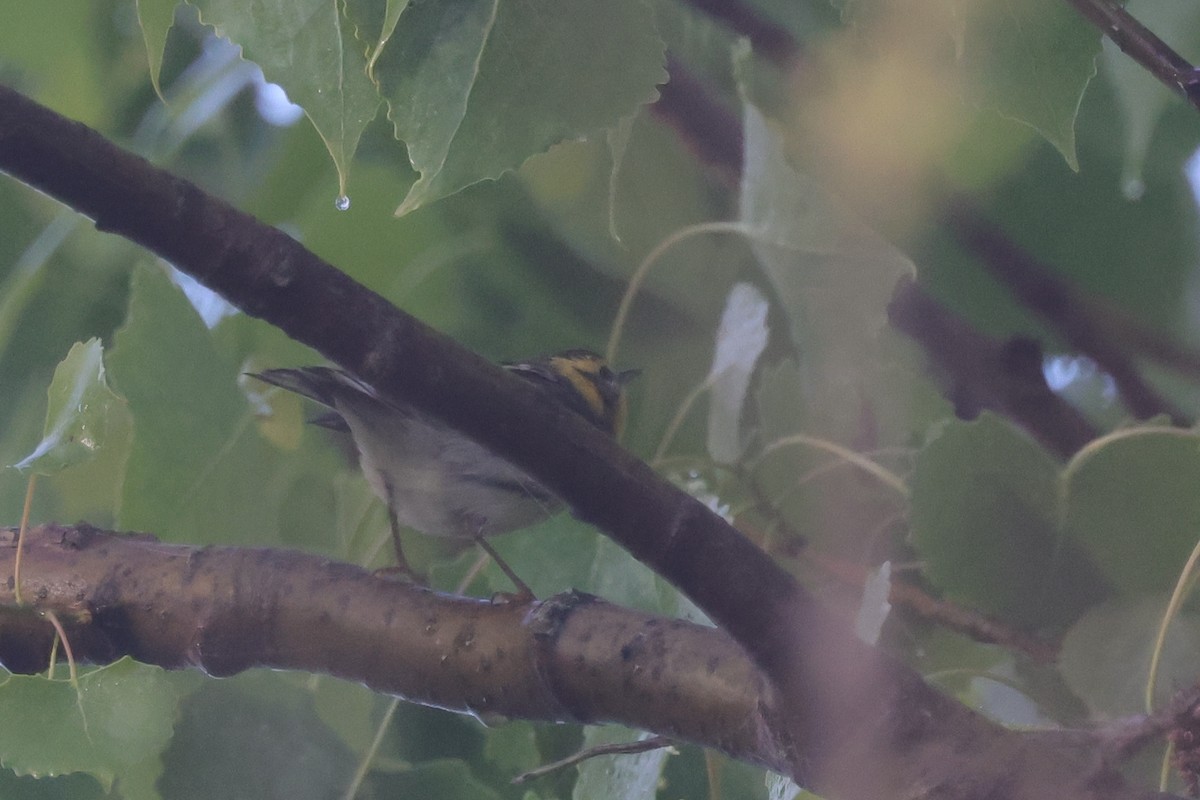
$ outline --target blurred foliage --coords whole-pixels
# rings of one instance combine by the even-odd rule
[[[682,1],[561,2],[262,2],[114,0],[57,4],[53,15],[32,4],[1,0],[0,79],[265,220],[437,329],[498,361],[578,345],[603,351],[630,276],[649,266],[622,330],[617,365],[641,367],[626,444],[761,542],[831,603],[854,615],[865,571],[892,560],[892,575],[1012,626],[1063,638],[1060,666],[1045,666],[899,610],[886,623],[882,641],[962,700],[1009,724],[1073,723],[1138,710],[1161,611],[1200,532],[1200,440],[1192,429],[1130,424],[1106,375],[1078,364],[1067,338],[1011,295],[943,220],[947,190],[968,192],[985,216],[1068,283],[1180,347],[1199,345],[1195,154],[1200,119],[1061,4],[1035,0],[754,0],[745,7],[797,43],[796,59],[770,58]],[[312,362],[315,355],[46,198],[8,179],[0,187],[0,466],[40,456],[32,517],[146,529],[171,542],[292,546],[378,567],[388,562],[386,517],[336,443],[303,421],[310,410],[239,377],[242,371]],[[511,775],[630,731],[483,723],[401,703],[328,678],[257,672],[216,683],[121,662],[69,682],[13,675],[0,682],[0,707],[30,724],[0,741],[0,796],[18,798],[334,797],[347,790],[380,725],[387,723],[358,797],[792,797],[794,787],[694,750],[603,759],[514,788]],[[1104,435],[1064,464],[1000,416],[958,421],[916,347],[886,327],[886,306],[897,278],[914,274],[930,294],[988,336],[1038,338],[1057,387]],[[640,609],[701,619],[688,600],[587,526],[565,514],[496,544],[540,596],[576,587]],[[699,131],[652,111],[668,52],[715,102]],[[1194,3],[1132,0],[1126,5],[1189,58],[1200,58]],[[475,553],[414,535],[413,558],[443,589],[457,586]],[[1188,607],[1165,647],[1160,688],[1194,681],[1196,625]],[[739,130],[744,170],[739,186],[698,156],[697,139]],[[1195,375],[1145,372],[1188,420],[1200,414]],[[26,476],[0,469],[0,525],[20,518]],[[511,588],[492,565],[468,589],[478,594]],[[33,724],[58,708],[55,733]]]

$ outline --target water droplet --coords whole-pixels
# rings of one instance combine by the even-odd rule
[[[349,209],[351,201],[347,195],[340,195],[335,200],[334,204],[336,209],[340,211],[345,211]]]

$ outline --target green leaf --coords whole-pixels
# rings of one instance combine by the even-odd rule
[[[862,398],[877,396],[856,390],[846,398],[823,394],[790,359],[761,368],[756,399],[763,454],[752,463],[759,492],[774,504],[783,521],[824,553],[856,560],[873,545],[872,538],[907,512],[908,494],[900,468],[906,471],[909,458],[903,448],[896,451],[899,457],[857,452],[857,448],[848,444],[861,436],[853,425],[862,418],[875,419],[870,405]],[[878,394],[890,406],[909,405],[908,391],[902,382],[897,382]],[[820,433],[829,427],[827,420],[840,411],[846,418],[835,437]],[[886,447],[897,442],[890,440],[872,441],[870,447]],[[860,460],[857,465],[846,457],[846,451]],[[881,434],[889,432],[882,428],[870,432]],[[884,384],[873,381],[865,387]]]
[[[1070,537],[1087,548],[1093,560],[1122,593],[1133,594],[1168,591],[1174,584],[1200,534],[1200,434],[1179,429],[1146,427],[1127,429],[1092,442],[1072,459],[1062,474],[1069,503],[1065,513]]]
[[[156,92],[161,97],[160,75],[165,47],[169,31],[173,24],[177,0],[136,0],[136,9],[145,44],[150,73],[150,78]]]
[[[500,794],[474,777],[467,763],[457,759],[440,759],[423,763],[403,772],[392,775],[378,781],[382,796],[400,798],[454,798],[458,800],[500,800]]]
[[[833,201],[814,181],[794,169],[786,156],[782,142],[756,107],[746,102],[744,110],[745,138],[745,165],[741,187],[740,218],[751,229],[750,244],[786,315],[796,347],[805,355],[802,371],[815,396],[815,408],[823,410],[831,421],[821,428],[843,434],[857,426],[860,412],[847,398],[857,397],[866,375],[877,363],[877,337],[887,323],[886,309],[898,278],[916,274],[911,261]]]
[[[911,12],[900,11],[892,19],[905,19],[922,15],[926,25],[934,25],[945,35],[956,57],[956,63],[946,62],[946,73],[955,73],[967,100],[1034,129],[1058,149],[1071,168],[1078,171],[1075,137],[1075,122],[1082,96],[1095,72],[1095,60],[1100,51],[1101,34],[1068,4],[1033,0],[937,0],[918,4],[918,9]],[[834,0],[846,19],[868,18],[871,11],[880,6],[893,5],[892,0]],[[895,35],[912,35],[898,30]]]
[[[1151,426],[1122,430],[1092,442],[1060,469],[1048,453],[1022,433],[993,415],[984,414],[974,423],[948,422],[919,455],[913,485],[912,531],[936,585],[987,612],[1029,624],[1053,624],[1067,621],[1111,589],[1131,598],[1171,590],[1200,534],[1200,435],[1192,431]]]
[[[357,761],[335,734],[325,726],[313,710],[311,697],[306,690],[289,685],[282,675],[254,671],[223,682],[208,682],[181,704],[181,717],[170,745],[163,756],[164,774],[159,784],[163,796],[179,800],[211,798],[230,800],[253,800],[266,797],[285,797],[291,800],[324,800],[340,796],[349,785]]]
[[[962,37],[959,60],[963,72],[965,96],[981,105],[1033,128],[1057,148],[1073,171],[1080,169],[1075,147],[1075,121],[1083,94],[1096,71],[1095,60],[1100,51],[1100,32],[1088,24],[1069,4],[1031,0],[960,0],[947,8],[950,19],[961,19]]]
[[[102,348],[98,339],[91,339],[87,343],[76,343],[56,369],[48,391],[48,407],[43,437],[32,453],[13,466],[23,472],[52,475],[70,466],[90,461],[105,445],[110,412],[120,401],[107,385],[102,357]]]
[[[151,531],[166,540],[206,543],[254,542],[261,545],[279,541],[280,507],[288,483],[281,478],[283,466],[290,465],[260,437],[252,423],[252,409],[238,389],[239,364],[215,348],[212,333],[205,327],[188,301],[157,265],[135,270],[126,324],[117,331],[108,361],[113,384],[126,398],[134,420],[134,439],[126,470],[118,524],[127,529]]]
[[[1097,717],[1115,718],[1145,712],[1145,691],[1152,651],[1167,600],[1165,596],[1152,596],[1133,601],[1123,600],[1106,603],[1088,611],[1071,629],[1063,641],[1059,661],[1062,674],[1071,688],[1089,707]],[[1195,679],[1195,666],[1200,657],[1200,620],[1193,614],[1182,614],[1171,623],[1159,664],[1155,700],[1158,707],[1169,701],[1179,687],[1191,685]]]
[[[544,760],[537,742],[537,727],[531,723],[519,720],[514,720],[500,726],[488,728],[485,732],[484,756],[501,774],[514,776],[539,766]]]
[[[953,598],[981,611],[1031,626],[1058,625],[1072,621],[1084,607],[1095,600],[1099,591],[1065,545],[1060,526],[1062,510],[1058,489],[1058,463],[1035,442],[1000,418],[986,412],[973,422],[948,421],[933,437],[918,457],[913,478],[911,521],[914,539],[934,583]]]
[[[16,776],[11,771],[0,769],[0,796],[8,800],[111,800],[111,796],[96,780],[86,773],[73,773],[64,776],[35,778],[27,776]]]
[[[361,756],[369,751],[382,718],[382,709],[391,702],[391,698],[373,691],[360,684],[338,679],[325,675],[313,677],[311,688],[314,710],[323,723],[339,736],[351,751]]]
[[[243,47],[247,57],[259,65],[267,79],[283,87],[291,101],[301,106],[322,138],[337,168],[341,193],[345,195],[349,167],[364,129],[375,115],[380,101],[376,89],[366,74],[366,61],[362,48],[339,13],[339,4],[328,0],[299,0],[283,3],[266,0],[194,0],[204,23],[214,26],[218,34]]]
[[[180,680],[161,669],[124,659],[80,676],[78,690],[67,681],[33,676],[9,676],[0,686],[0,717],[6,721],[0,728],[0,763],[20,775],[62,775],[81,771],[90,774],[107,789],[120,777],[127,797],[153,797],[145,791],[145,778],[135,782],[142,789],[132,794],[124,778],[130,773],[159,773],[158,760],[170,740],[181,686]]]
[[[657,96],[655,86],[665,80],[662,43],[655,33],[653,8],[639,0],[617,0],[599,5],[583,0],[455,0],[451,2],[410,4],[401,15],[395,32],[372,70],[387,101],[397,137],[408,143],[411,162],[420,175],[396,213],[403,214],[474,183],[518,168],[527,158],[561,142],[602,133]]]
[[[565,513],[560,513],[542,523],[523,530],[515,531],[491,542],[515,571],[530,587],[539,598],[571,589],[592,590],[592,570],[596,557],[599,537],[591,527]],[[486,573],[493,591],[514,591],[511,582],[490,562]]]

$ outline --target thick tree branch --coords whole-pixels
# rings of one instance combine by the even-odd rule
[[[389,305],[279,232],[203,193],[199,188],[113,146],[92,130],[63,118],[8,89],[0,88],[0,168],[94,218],[99,229],[115,232],[154,251],[251,314],[264,319],[371,383],[385,396],[436,415],[516,463],[568,501],[575,510],[684,592],[747,651],[778,691],[781,728],[773,733],[784,746],[791,776],[824,795],[850,800],[897,796],[911,798],[1025,800],[1053,796],[1062,800],[1090,800],[1144,797],[1092,753],[1045,746],[1044,741],[1004,729],[928,687],[917,673],[861,642],[768,557],[700,503],[673,487],[581,418],[557,406],[538,388],[508,375]]]
[[[195,668],[224,677],[255,666],[328,673],[424,704],[471,713],[556,722],[614,722],[711,747],[737,758],[780,769],[788,769],[767,720],[777,710],[765,680],[737,646],[718,630],[618,608],[593,597],[571,593],[533,604],[495,603],[446,595],[294,551],[165,545],[147,536],[121,535],[87,528],[45,525],[26,532],[23,595],[38,598],[33,609],[17,609],[11,584],[0,585],[0,660],[28,672],[44,668],[54,629],[33,611],[53,610],[66,622],[76,657],[103,664],[125,655],[170,669]],[[0,574],[12,574],[16,532],[0,529]]]

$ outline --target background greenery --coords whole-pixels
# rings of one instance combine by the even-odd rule
[[[946,186],[970,194],[983,214],[1061,278],[1179,345],[1197,345],[1197,212],[1187,167],[1200,138],[1198,115],[1106,43],[1065,4],[1047,0],[922,2],[757,0],[746,7],[799,44],[803,57],[781,62],[684,2],[265,2],[110,0],[39,5],[0,0],[0,78],[276,226],[421,319],[496,360],[580,345],[605,350],[624,290],[639,265],[652,264],[622,329],[617,365],[641,367],[625,444],[738,521],[850,618],[861,609],[862,585],[845,567],[877,569],[1062,646],[1052,667],[1006,647],[981,644],[903,609],[887,616],[881,641],[962,700],[1009,724],[1074,724],[1140,711],[1155,631],[1200,530],[1200,439],[1192,428],[1130,419],[1108,377],[983,268],[981,257],[944,223]],[[303,422],[309,409],[240,377],[245,370],[313,362],[314,356],[265,325],[229,310],[160,263],[10,179],[0,183],[0,465],[17,464],[43,447],[32,517],[150,531],[166,541],[296,547],[378,567],[388,560],[385,515],[334,443]],[[9,675],[0,688],[0,797],[336,797],[357,787],[360,797],[765,797],[791,794],[759,772],[693,751],[601,760],[516,788],[509,777],[588,744],[637,732],[477,721],[391,701],[326,677],[258,672],[219,682],[124,662],[84,674],[78,692],[65,681]],[[1056,387],[1091,418],[1101,437],[1065,461],[997,414],[958,420],[916,345],[885,325],[894,283],[906,275],[985,335],[1038,339]],[[564,516],[496,543],[540,596],[577,587],[638,608],[692,616],[688,602],[594,531]],[[716,103],[699,130],[652,110],[667,53]],[[1186,56],[1200,56],[1198,11],[1187,0],[1131,0],[1126,7]],[[1195,679],[1200,627],[1184,608],[1164,651],[1158,698]],[[454,588],[476,555],[416,536],[411,549],[441,587]],[[1195,376],[1137,364],[1186,422],[1198,416]],[[729,122],[741,131],[742,177],[731,183],[697,144]],[[19,521],[29,470],[0,470],[0,524]],[[73,424],[99,445],[81,452],[54,447]],[[469,589],[478,594],[509,587],[490,567]],[[360,787],[354,776],[379,730],[383,736]],[[263,74],[303,107],[288,113]],[[77,406],[103,410],[92,420],[71,414]]]

